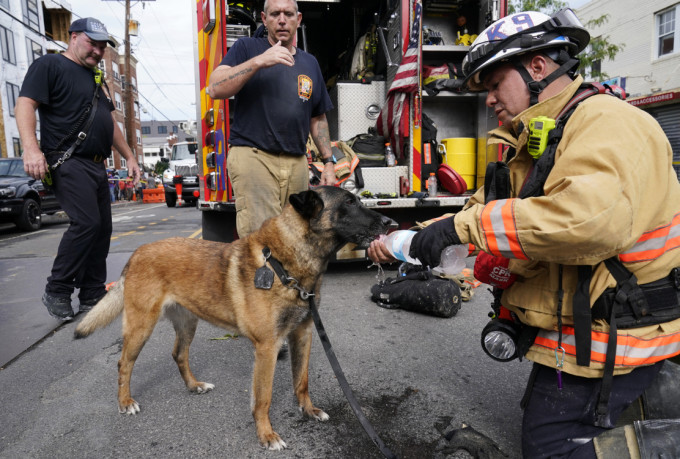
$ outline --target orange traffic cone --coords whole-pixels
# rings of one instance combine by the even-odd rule
[[[182,199],[182,185],[183,184],[179,183],[177,184],[176,185],[177,201],[177,205],[180,206],[183,204]]]

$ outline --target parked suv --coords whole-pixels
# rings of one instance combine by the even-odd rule
[[[22,158],[0,158],[0,222],[6,223],[11,222],[24,231],[35,231],[41,227],[41,213],[51,214],[61,210],[53,191],[45,187],[41,181],[32,178],[25,173]]]

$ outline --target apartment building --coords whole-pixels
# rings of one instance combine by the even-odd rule
[[[22,148],[14,112],[15,106],[24,77],[28,68],[35,59],[47,53],[57,53],[65,51],[68,46],[68,29],[72,20],[80,16],[74,15],[67,0],[0,0],[0,47],[2,54],[0,72],[0,157],[17,157],[22,155]],[[131,57],[130,69],[125,69],[124,56],[117,51],[121,46],[113,47],[109,46],[100,65],[102,69],[116,109],[114,116],[122,131],[125,133],[123,93],[126,83],[131,85],[134,101],[134,113],[135,145],[130,145],[138,158],[142,158],[142,141],[136,78],[136,59]],[[125,168],[125,160],[113,149],[112,154],[108,161],[108,166],[118,169]],[[39,122],[36,130],[39,138]]]

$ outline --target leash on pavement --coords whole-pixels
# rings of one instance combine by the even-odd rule
[[[317,332],[322,343],[328,359],[342,390],[360,424],[377,447],[386,458],[395,459],[398,457],[384,444],[362,411],[346,379],[332,348],[330,341],[326,333],[322,323],[312,295],[309,298],[310,307]]]
[[[255,284],[256,288],[270,289],[272,285],[275,273],[285,287],[297,290],[301,299],[309,302],[311,313],[320,339],[332,368],[343,392],[359,422],[370,438],[387,459],[397,459],[396,455],[384,444],[362,411],[347,381],[336,357],[322,323],[314,301],[314,289],[310,292],[300,286],[297,280],[289,275],[278,260],[272,256],[271,251],[268,247],[264,247],[262,251],[266,264],[255,272]],[[266,266],[267,261],[273,269],[273,274]]]

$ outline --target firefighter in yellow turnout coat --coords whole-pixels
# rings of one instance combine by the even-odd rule
[[[586,47],[590,37],[570,10],[564,10],[551,17],[535,12],[513,14],[496,22],[478,36],[463,64],[469,90],[489,92],[486,101],[503,125],[489,134],[490,143],[508,145],[505,167],[509,184],[505,193],[490,189],[489,173],[485,185],[456,216],[437,221],[419,232],[412,241],[410,255],[433,267],[438,265],[442,249],[451,244],[473,243],[483,255],[509,260],[509,269],[517,279],[499,294],[500,302],[523,327],[522,338],[531,337],[522,354],[535,363],[525,396],[522,445],[524,457],[595,457],[604,453],[593,439],[613,429],[620,414],[651,385],[667,359],[680,353],[680,275],[673,269],[680,266],[680,186],[672,166],[672,149],[664,133],[652,116],[605,92],[601,86],[584,89],[582,77],[574,75],[579,62],[575,55]],[[530,125],[537,118],[560,121],[544,161],[540,151],[531,153]],[[664,438],[680,438],[680,421],[670,420],[660,427],[648,421],[636,423],[639,438],[645,435],[664,451],[677,452],[680,444],[665,444],[648,432],[675,431]],[[387,261],[390,257],[383,244],[375,241],[367,252],[374,261]],[[616,319],[612,314],[630,306],[635,312]],[[634,445],[635,432],[626,430],[630,440]],[[618,282],[611,273],[619,268]],[[661,313],[648,311],[660,306]]]

